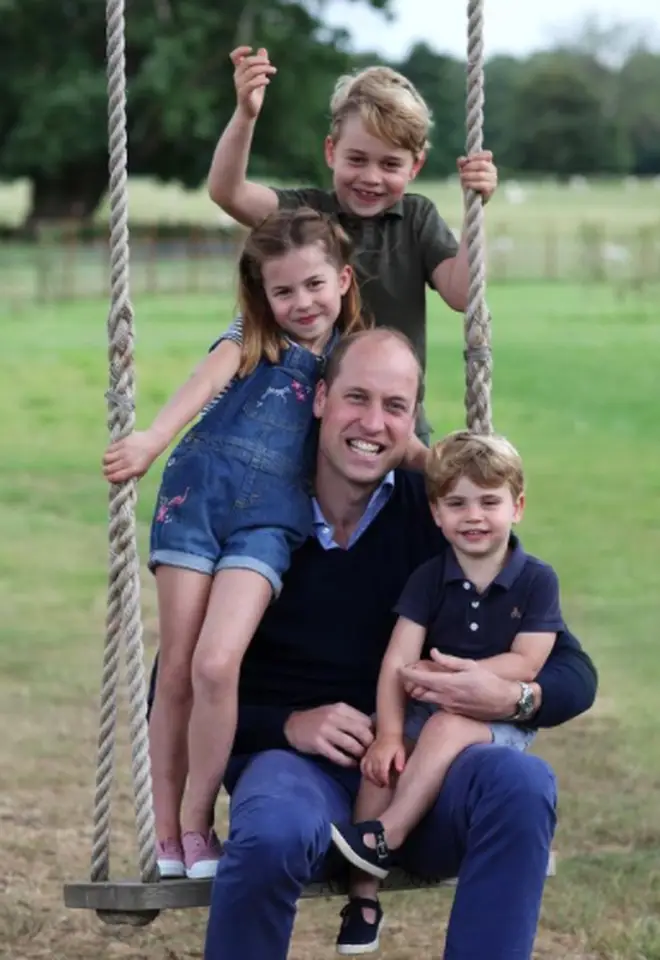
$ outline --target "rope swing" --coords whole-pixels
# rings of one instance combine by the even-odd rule
[[[94,910],[105,923],[141,926],[151,923],[161,910],[209,906],[211,880],[159,880],[148,737],[147,706],[140,598],[140,576],[135,515],[137,493],[136,480],[109,487],[109,568],[106,631],[101,687],[90,882],[64,885],[66,906]],[[133,431],[135,412],[134,312],[130,303],[125,32],[125,0],[106,0],[106,33],[108,104],[111,294],[108,321],[109,388],[107,394],[109,439],[118,440]],[[469,295],[464,321],[466,394],[465,404],[467,428],[478,433],[491,434],[491,378],[490,317],[485,301],[486,276],[484,214],[482,196],[470,190],[467,199],[466,224],[469,261]],[[114,777],[120,659],[123,652],[128,690],[132,778],[140,881],[110,881],[111,800]],[[468,0],[467,124],[467,155],[482,150],[484,90],[484,0]],[[434,885],[395,870],[384,884],[385,889],[411,889]],[[302,894],[307,897],[345,893],[340,884],[313,884]]]

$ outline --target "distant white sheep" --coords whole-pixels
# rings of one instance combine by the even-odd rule
[[[508,203],[515,205],[523,204],[527,199],[527,191],[516,181],[509,181],[504,184],[503,188],[505,197]]]

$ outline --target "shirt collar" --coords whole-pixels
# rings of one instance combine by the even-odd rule
[[[525,566],[527,556],[517,536],[511,532],[509,540],[509,553],[506,563],[492,582],[506,590],[511,588]],[[444,573],[444,583],[466,580],[466,576],[459,564],[451,546],[447,552]]]
[[[361,217],[353,213],[344,210],[340,205],[335,191],[332,191],[332,198],[335,214],[344,225],[361,224],[368,220],[373,220],[377,221],[390,218],[402,219],[404,215],[404,203],[402,198],[373,218]]]
[[[373,492],[365,509],[363,516],[367,515],[370,509],[376,501],[382,497],[388,499],[394,489],[395,483],[395,470],[390,470],[385,476],[379,485]],[[326,526],[327,522],[323,514],[317,499],[313,494],[312,498],[313,524],[316,529]]]

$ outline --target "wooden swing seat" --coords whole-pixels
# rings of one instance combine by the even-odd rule
[[[102,921],[111,924],[147,925],[157,918],[161,911],[195,908],[209,908],[211,899],[212,880],[199,880],[178,879],[146,884],[138,881],[115,881],[72,883],[64,885],[64,902],[68,908],[94,910]],[[401,869],[394,869],[380,887],[386,892],[416,891],[442,886],[454,886],[455,879],[422,878],[412,875]],[[305,888],[301,896],[305,899],[347,896],[345,877],[312,883]],[[548,876],[554,876],[556,869],[555,854],[551,853],[548,868]]]

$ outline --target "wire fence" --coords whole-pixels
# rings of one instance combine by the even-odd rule
[[[614,234],[591,222],[569,231],[539,226],[533,231],[509,230],[505,222],[489,224],[488,259],[488,281],[495,283],[539,283],[608,284],[616,295],[638,294],[655,297],[660,291],[660,223]],[[0,241],[0,301],[11,304],[53,302],[107,296],[108,286],[108,249],[106,236],[87,237],[79,229],[46,231],[30,242]],[[233,293],[236,286],[236,264],[245,232],[196,229],[174,232],[157,228],[131,237],[131,286],[134,295]]]

